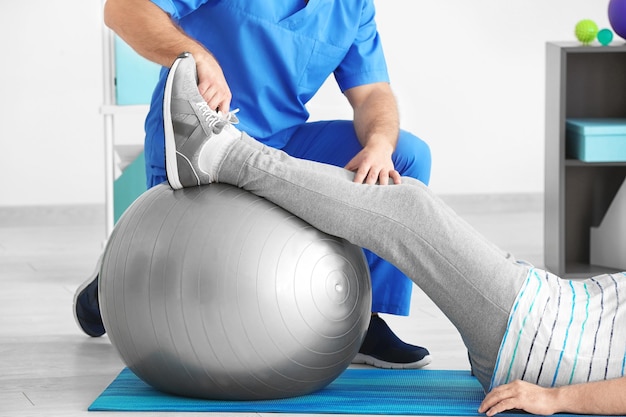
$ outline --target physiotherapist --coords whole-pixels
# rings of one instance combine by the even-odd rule
[[[428,184],[431,165],[430,149],[426,143],[414,135],[399,128],[399,116],[376,23],[374,0],[308,0],[257,1],[243,0],[107,0],[104,10],[105,23],[143,57],[164,67],[154,93],[146,123],[145,156],[148,188],[166,181],[162,105],[164,85],[168,69],[181,52],[191,52],[196,60],[200,93],[210,107],[224,113],[238,108],[239,128],[267,145],[283,150],[294,157],[342,166],[355,172],[355,182],[386,185],[393,170]],[[428,349],[406,343],[399,339],[378,314],[408,315],[413,283],[391,264],[366,251],[371,273],[373,295],[372,318],[366,338],[355,362],[388,368],[419,368],[431,362]],[[353,120],[333,120],[310,122],[306,106],[331,74],[353,110]]]

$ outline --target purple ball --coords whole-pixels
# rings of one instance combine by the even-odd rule
[[[608,8],[608,15],[610,23],[615,33],[626,40],[626,0],[610,0]]]

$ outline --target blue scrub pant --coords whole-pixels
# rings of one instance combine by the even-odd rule
[[[352,121],[334,120],[307,123],[291,130],[288,141],[282,150],[294,157],[343,167],[363,148],[357,138]],[[372,291],[372,312],[405,315],[409,314],[413,282],[393,265],[365,249],[365,254],[371,271]],[[409,132],[400,131],[396,150],[392,156],[395,168],[402,176],[412,177],[427,185],[430,177],[431,163],[430,149],[426,143]],[[148,165],[147,174],[148,186],[154,186],[167,180],[163,176],[154,174]],[[282,136],[286,135],[284,131],[279,133]],[[266,138],[269,142],[272,138]]]

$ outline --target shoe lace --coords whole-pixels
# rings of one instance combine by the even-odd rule
[[[221,131],[226,125],[237,124],[239,121],[236,115],[239,111],[238,108],[231,111],[225,114],[219,111],[215,111],[209,108],[208,104],[203,101],[196,104],[199,108],[209,127],[215,130]]]

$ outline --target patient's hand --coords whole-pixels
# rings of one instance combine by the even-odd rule
[[[533,414],[548,415],[554,414],[557,410],[557,393],[555,389],[551,388],[545,388],[523,381],[517,380],[517,381],[497,387],[487,394],[478,411],[490,416],[509,410],[517,409],[526,411]]]

